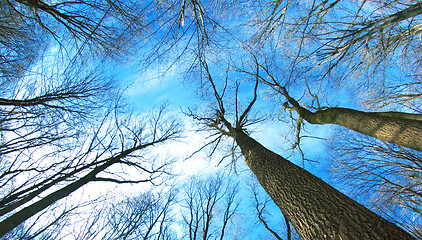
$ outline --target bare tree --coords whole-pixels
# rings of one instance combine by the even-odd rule
[[[407,59],[417,64],[418,58],[411,60],[419,50],[416,49],[419,44],[416,37],[420,32],[420,14],[422,14],[422,5],[417,2],[408,4],[400,1],[385,2],[381,1],[373,6],[366,5],[366,3],[362,3],[354,9],[356,15],[345,18],[340,29],[335,31],[330,27],[341,26],[333,21],[314,23],[317,24],[332,25],[324,32],[319,32],[314,35],[326,45],[316,53],[320,58],[330,62],[331,68],[335,67],[339,63],[343,61],[349,61],[357,58],[362,62],[357,64],[352,68],[361,67],[367,70],[372,64],[376,67],[385,67],[390,59],[394,59],[395,55],[402,59]],[[344,7],[336,6],[341,1],[337,1],[328,6],[321,5],[320,9],[314,8],[315,17],[323,16],[327,11],[341,11]]]
[[[0,177],[2,234],[6,233],[27,219],[39,213],[55,202],[67,196],[88,183],[96,181],[122,183],[150,182],[166,171],[167,162],[155,165],[148,161],[142,162],[136,154],[142,152],[149,147],[176,137],[181,127],[173,120],[163,120],[163,108],[149,119],[121,119],[121,94],[107,74],[99,74],[105,69],[98,69],[83,52],[86,45],[91,46],[90,50],[100,50],[112,55],[122,54],[125,46],[130,46],[129,40],[137,41],[134,36],[138,36],[164,16],[169,9],[161,8],[158,14],[150,14],[156,7],[155,3],[86,1],[78,2],[8,1],[2,3],[0,28],[5,29],[0,33],[1,53],[0,59],[2,75],[0,81],[1,86],[0,113],[0,156],[2,160]],[[110,170],[117,165],[138,169],[144,173],[137,179],[129,179]],[[56,53],[54,47],[46,43],[50,41],[48,35],[52,36],[60,46],[66,50],[65,56]],[[54,49],[48,49],[53,56],[41,54],[47,46]],[[142,154],[144,159],[148,159],[147,154]],[[170,3],[165,7],[174,8]],[[37,45],[40,41],[47,44]]]
[[[286,109],[295,111],[304,119],[308,122],[314,124],[336,124],[378,139],[420,151],[422,151],[422,137],[420,133],[422,129],[422,115],[418,114],[413,114],[401,112],[365,112],[347,108],[328,107],[319,109],[315,112],[310,111],[302,106],[293,98],[289,95],[285,88],[280,86],[280,90],[288,101],[284,105]]]
[[[131,39],[135,41],[134,36],[141,36],[149,22],[147,19],[146,14],[152,10],[155,4],[150,3],[142,3],[134,1],[115,1],[111,2],[105,1],[90,1],[78,2],[60,1],[52,3],[39,0],[31,1],[19,0],[13,1],[6,1],[7,6],[12,8],[15,16],[23,21],[36,24],[48,34],[54,38],[61,46],[70,47],[74,44],[80,45],[77,51],[81,52],[82,48],[86,45],[95,50],[104,50],[109,54],[114,55],[123,53],[131,45],[127,44]]]
[[[418,64],[420,59],[418,55],[420,43],[417,37],[421,30],[420,26],[422,9],[420,3],[416,1],[410,2],[397,0],[391,1],[352,2],[348,1],[322,1],[317,0],[309,2],[276,1],[264,6],[252,23],[260,28],[252,39],[262,45],[271,44],[272,39],[277,39],[276,44],[280,47],[288,47],[291,54],[291,70],[303,63],[310,66],[309,70],[321,67],[318,71],[335,71],[339,65],[339,75],[348,76],[352,73],[368,71],[374,73],[377,68],[385,70],[396,60],[405,60]],[[367,79],[373,82],[377,79]],[[322,74],[324,78],[329,76]]]
[[[340,192],[307,171],[297,166],[281,156],[267,149],[248,135],[245,126],[248,121],[248,116],[257,98],[257,91],[260,77],[256,77],[253,98],[243,111],[239,111],[236,105],[234,124],[230,123],[227,117],[222,94],[218,91],[210,72],[204,67],[205,74],[210,83],[217,102],[218,106],[213,112],[206,116],[198,116],[192,113],[193,117],[211,130],[224,137],[232,138],[240,149],[246,163],[257,178],[261,185],[272,198],[284,215],[291,223],[302,239],[368,238],[380,239],[391,238],[414,239],[411,235],[392,223],[386,220]],[[259,68],[255,68],[258,76]],[[202,60],[205,67],[206,61]]]
[[[148,191],[134,197],[130,197],[118,203],[111,206],[107,215],[107,221],[102,230],[106,232],[102,239],[158,239],[171,239],[171,233],[169,228],[173,220],[171,210],[176,201],[177,192],[171,189],[168,191],[160,191],[158,192]]]
[[[225,194],[226,194],[223,204],[223,213],[224,211],[223,217],[221,231],[219,239],[221,240],[225,239],[227,228],[228,225],[230,220],[231,220],[238,210],[239,202],[236,203],[236,202],[235,198],[239,191],[239,184],[237,183],[231,185],[227,187]]]
[[[140,64],[148,66],[157,59],[161,63],[167,58],[169,51],[177,46],[181,51],[175,55],[171,52],[171,63],[173,64],[183,56],[188,54],[188,50],[194,42],[203,45],[207,44],[209,36],[214,33],[219,25],[213,18],[212,11],[212,4],[206,5],[197,1],[148,1],[144,2],[134,1],[104,1],[98,0],[82,1],[58,1],[53,3],[44,1],[11,0],[2,2],[0,29],[4,30],[0,36],[1,51],[0,68],[6,74],[13,76],[17,72],[11,72],[13,69],[23,71],[27,69],[28,64],[36,58],[44,48],[50,47],[57,48],[57,55],[70,61],[74,61],[82,56],[83,61],[113,60],[122,56],[126,60],[135,58]],[[141,50],[142,54],[134,55]],[[218,11],[222,13],[223,7]]]
[[[53,204],[92,182],[130,183],[151,182],[165,172],[169,162],[150,161],[146,150],[152,146],[177,137],[180,125],[172,120],[163,120],[163,108],[149,119],[120,119],[120,94],[111,80],[95,68],[96,59],[88,56],[106,53],[110,56],[123,55],[127,48],[141,45],[143,50],[152,49],[155,58],[161,58],[163,52],[176,45],[180,38],[193,29],[205,45],[209,32],[214,29],[204,7],[197,1],[166,1],[162,2],[114,1],[53,2],[16,0],[1,2],[0,38],[1,48],[0,62],[2,71],[0,109],[0,156],[2,160],[0,176],[1,195],[0,204],[0,235],[5,234],[33,216],[37,216]],[[138,169],[139,179],[114,172],[115,166]],[[55,56],[43,55],[44,51]],[[154,42],[158,38],[163,41]]]
[[[239,202],[237,198],[239,184],[219,175],[215,177],[204,178],[198,176],[183,180],[183,186],[177,181],[170,183],[171,187],[155,187],[130,197],[123,196],[117,196],[117,201],[108,198],[107,202],[97,205],[89,216],[90,220],[82,223],[83,229],[75,229],[75,239],[174,239],[180,239],[174,229],[181,229],[177,221],[183,219],[183,230],[187,230],[181,238],[185,238],[190,234],[193,239],[228,239],[234,235],[231,222],[238,211]]]
[[[419,2],[387,1],[364,2],[326,1],[314,1],[302,3],[276,1],[269,6],[263,6],[263,12],[254,23],[261,28],[255,36],[254,42],[251,48],[263,55],[270,55],[263,61],[270,64],[260,64],[264,73],[259,78],[277,94],[284,98],[284,108],[299,113],[298,126],[304,121],[315,124],[337,124],[376,138],[420,151],[421,147],[420,133],[420,109],[414,106],[420,106],[420,52],[420,42],[417,36],[421,30],[420,26],[422,6]],[[333,91],[339,91],[347,89],[358,95],[365,95],[363,102],[370,105],[370,111],[347,108],[325,107],[321,105],[324,98],[326,105],[335,105],[336,101],[333,97]]]
[[[229,222],[236,213],[238,206],[235,199],[238,192],[238,184],[229,184],[225,178],[221,175],[217,175],[217,177],[210,177],[202,179],[195,177],[190,178],[184,188],[184,195],[181,201],[183,220],[189,239],[226,239],[227,229]]]
[[[76,150],[72,159],[58,155],[54,156],[61,165],[53,164],[46,169],[34,167],[30,169],[20,169],[22,164],[18,165],[14,161],[11,166],[18,169],[11,170],[10,167],[7,172],[2,175],[8,179],[15,179],[17,174],[28,174],[32,172],[39,173],[28,180],[21,183],[20,187],[11,187],[9,191],[3,194],[1,201],[2,206],[1,213],[5,217],[0,224],[1,235],[5,234],[26,220],[40,212],[57,201],[68,196],[75,191],[92,182],[134,183],[151,182],[165,172],[168,162],[158,166],[152,162],[138,160],[144,150],[158,144],[177,137],[179,130],[179,125],[175,122],[166,122],[163,115],[163,109],[161,109],[150,123],[150,129],[145,126],[138,128],[126,128],[117,122],[113,122],[105,129],[105,124],[99,127],[89,142],[81,143],[81,148]],[[142,173],[139,179],[119,177],[111,172],[107,174],[107,169],[115,165],[119,165],[137,169]],[[7,180],[2,184],[7,187],[13,181]],[[43,161],[51,162],[44,159]],[[149,156],[145,155],[145,159]]]
[[[256,56],[254,57],[258,71],[254,72],[243,70],[238,70],[255,77],[257,80],[271,87],[276,92],[285,98],[286,102],[283,104],[284,108],[299,113],[298,125],[302,125],[303,119],[312,124],[336,124],[378,139],[420,151],[422,151],[422,137],[420,133],[422,129],[422,116],[419,114],[414,114],[394,111],[378,112],[368,112],[360,111],[348,108],[330,107],[321,107],[318,96],[313,95],[308,85],[308,91],[316,100],[317,104],[316,111],[313,112],[311,107],[304,107],[294,98],[289,94],[286,88],[287,84],[273,76],[267,66],[259,63]]]
[[[0,23],[0,27],[1,31],[0,36],[0,85],[4,88],[6,83],[21,76],[44,49],[45,49],[46,45],[43,41],[43,36],[42,32],[38,31],[36,23],[27,22],[20,18],[16,12],[5,0],[0,3],[0,14],[1,18]]]
[[[218,104],[216,111],[203,117],[194,115],[208,129],[216,130],[214,144],[231,137],[234,141],[233,150],[240,147],[247,162],[292,224],[310,226],[315,220],[312,214],[302,218],[293,215],[301,210],[293,211],[292,196],[298,197],[298,203],[306,205],[307,199],[314,199],[312,193],[301,199],[307,185],[316,185],[348,204],[363,212],[360,216],[389,225],[309,174],[289,164],[287,160],[268,151],[249,136],[246,129],[253,121],[250,112],[257,98],[258,83],[264,82],[284,98],[285,108],[299,113],[298,130],[304,121],[317,124],[337,124],[383,140],[420,151],[422,143],[419,115],[400,112],[367,112],[344,108],[311,107],[292,97],[298,90],[288,84],[300,82],[300,74],[309,74],[315,81],[331,77],[325,73],[340,73],[339,78],[344,79],[350,73],[373,72],[381,66],[389,67],[389,59],[412,60],[418,70],[421,3],[417,2],[393,1],[348,2],[336,1],[236,3],[225,1],[220,5],[213,2],[187,1],[153,1],[149,2],[125,1],[44,2],[37,0],[2,1],[0,13],[0,55],[1,86],[0,111],[0,187],[2,221],[6,221],[21,212],[30,217],[90,182],[103,181],[120,183],[150,181],[165,170],[159,166],[145,166],[134,155],[154,145],[176,136],[178,125],[168,124],[169,133],[160,127],[161,112],[148,128],[143,125],[149,120],[138,121],[137,127],[120,120],[118,107],[111,111],[98,103],[106,103],[104,95],[114,95],[106,90],[114,85],[107,81],[100,81],[103,76],[76,66],[83,62],[91,62],[90,58],[80,58],[86,46],[97,57],[97,51],[115,56],[131,47],[140,47],[149,65],[154,60],[162,60],[169,49],[175,49],[175,53],[170,55],[178,60],[184,54],[195,52],[189,60],[197,64],[198,71],[207,76]],[[255,93],[253,101],[242,111],[238,99],[239,80],[234,85],[234,111],[228,112],[222,98],[229,89],[218,92],[204,58],[205,54],[225,49],[267,51],[274,42],[277,49],[283,43],[290,52],[277,59],[290,60],[282,67],[289,67],[288,76],[281,84],[271,76],[268,69],[255,60],[252,72]],[[51,35],[70,56],[62,59],[67,67],[50,75],[44,69],[37,77],[31,78],[31,70],[39,64],[31,64],[39,58],[48,59],[43,53],[46,46],[41,40],[51,41],[46,35]],[[202,213],[188,219],[190,236],[203,236],[206,240],[211,234],[210,227],[213,220],[211,213],[218,199],[203,199],[210,206],[189,209]],[[396,83],[391,86],[395,89],[383,96],[381,106],[389,105],[392,97],[399,96],[397,104],[421,97],[415,73],[404,91]],[[136,168],[148,175],[134,180],[112,171],[116,165]],[[233,199],[228,198],[219,239],[226,235],[226,227],[233,213]],[[242,15],[240,24],[229,22],[225,25],[220,21],[231,8]],[[295,179],[305,178],[303,184],[283,178],[275,169],[282,170]],[[301,234],[306,237],[314,228],[301,227]],[[329,230],[336,217],[320,228]],[[314,207],[329,207],[328,199]],[[375,90],[384,92],[385,84],[380,83]],[[334,212],[327,211],[323,216],[334,218]],[[260,16],[251,16],[247,12],[259,12]],[[271,182],[272,174],[278,177],[276,182]],[[262,164],[268,160],[279,159],[269,164]],[[317,97],[309,90],[313,102]],[[235,27],[246,26],[236,33]],[[345,216],[346,227],[352,226]],[[378,82],[376,78],[369,78],[373,82]],[[273,163],[274,169],[266,169]],[[245,39],[252,40],[248,46]],[[326,71],[315,73],[314,69]],[[254,11],[256,7],[265,11]],[[226,78],[225,86],[231,82]],[[145,129],[152,129],[148,135]],[[50,82],[44,85],[39,82]]]
[[[76,150],[84,151],[83,143],[87,134],[95,128],[103,128],[97,118],[107,113],[108,104],[98,104],[98,100],[112,100],[115,93],[112,85],[95,71],[84,71],[74,65],[72,71],[64,73],[47,65],[39,64],[40,72],[33,70],[31,75],[25,75],[17,79],[11,84],[4,84],[2,90],[0,121],[1,138],[0,143],[0,153],[2,160],[2,164],[0,176],[1,194],[1,215],[3,220],[24,205],[36,199],[52,188],[58,187],[57,183],[64,183],[73,178],[71,172],[75,174],[90,169],[81,160],[88,156]],[[98,142],[97,135],[92,138],[92,143]],[[103,97],[105,92],[109,93],[110,98]],[[90,151],[97,151],[93,144]],[[82,168],[77,170],[78,162]]]

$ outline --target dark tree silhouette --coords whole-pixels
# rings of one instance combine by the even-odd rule
[[[173,215],[171,209],[176,202],[177,191],[170,189],[171,190],[154,192],[150,190],[134,197],[129,197],[126,199],[110,206],[106,219],[106,223],[102,230],[106,232],[102,239],[133,239],[133,238],[146,240],[149,239],[171,239],[171,232],[169,232],[169,228],[173,220]]]
[[[12,188],[4,193],[0,201],[1,205],[0,214],[5,217],[0,223],[0,235],[2,236],[11,230],[57,201],[68,196],[77,190],[92,182],[132,183],[151,182],[166,172],[166,167],[171,162],[166,162],[161,165],[153,164],[147,161],[140,161],[138,156],[142,156],[144,150],[153,146],[174,138],[178,136],[180,129],[178,122],[163,119],[164,109],[160,109],[152,121],[149,130],[145,125],[141,128],[126,128],[122,125],[112,125],[107,129],[100,127],[94,135],[91,141],[81,145],[88,145],[87,149],[82,148],[77,156],[73,159],[62,159],[64,165],[59,168],[50,167],[46,169],[34,167],[33,169],[20,169],[21,165],[16,166],[16,160],[1,176],[6,179],[2,185],[7,186],[11,184],[9,179],[30,171],[38,172],[39,176],[44,176],[30,179],[19,187]],[[109,168],[114,165],[120,165],[135,169],[148,175],[137,179],[132,178],[126,179],[118,176],[103,174]]]
[[[208,178],[191,177],[183,187],[181,203],[182,208],[183,224],[186,231],[186,237],[191,240],[200,239],[210,239],[211,237],[217,239],[227,239],[227,227],[229,223],[238,210],[238,203],[236,203],[235,198],[239,191],[238,184],[229,182],[223,175],[219,174],[217,176],[207,177]]]

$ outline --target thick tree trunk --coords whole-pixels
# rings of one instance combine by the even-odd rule
[[[246,162],[259,181],[262,186],[272,198],[285,216],[292,224],[302,239],[360,239],[380,239],[384,240],[389,239],[414,239],[411,235],[395,225],[379,216],[335,189],[325,182],[280,156],[267,149],[253,139],[248,136],[241,130],[236,129],[235,139],[242,151]]]
[[[420,119],[421,115],[415,114],[409,114],[393,112],[387,112],[383,113],[379,112],[364,112],[346,108],[331,108],[313,113],[308,110],[301,107],[294,107],[293,109],[297,111],[301,117],[310,123],[315,124],[336,124],[353,130],[378,139],[406,147],[420,151],[422,151],[422,121],[417,120],[415,119]]]

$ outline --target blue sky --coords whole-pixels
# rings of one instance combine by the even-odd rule
[[[186,131],[183,138],[177,142],[169,143],[155,150],[159,152],[165,152],[178,155],[180,159],[174,169],[174,173],[180,173],[184,174],[181,178],[186,178],[190,175],[197,175],[204,176],[221,171],[229,171],[224,167],[228,164],[227,160],[218,167],[217,164],[221,157],[221,149],[210,159],[205,151],[201,152],[186,160],[184,158],[200,148],[207,142],[208,132],[195,132],[198,127],[192,120],[181,112],[189,107],[204,107],[209,104],[208,100],[214,103],[214,99],[202,99],[192,90],[192,86],[189,82],[183,81],[183,71],[175,67],[168,71],[163,76],[161,69],[166,67],[157,66],[156,68],[151,68],[140,74],[127,74],[127,78],[134,81],[127,90],[126,94],[132,105],[138,111],[143,111],[167,101],[170,114],[179,118],[184,122]],[[291,146],[291,142],[286,141],[286,134],[294,134],[291,130],[291,125],[278,120],[274,119],[251,126],[252,136],[265,146],[285,157],[290,156],[292,151],[285,151]],[[300,144],[307,158],[320,162],[309,164],[305,160],[305,168],[325,180],[330,180],[329,166],[327,166],[324,140],[312,138],[304,138]],[[267,216],[271,225],[277,229],[280,235],[285,235],[284,226],[284,220],[279,210],[273,203],[267,208],[271,216]],[[257,220],[246,217],[245,224],[252,225],[254,230],[244,239],[256,239],[259,235],[265,239],[272,239],[271,235]],[[259,93],[260,98],[254,109],[266,113],[274,110],[274,100],[266,97],[264,89]],[[316,126],[308,125],[306,129],[310,132],[312,136],[324,139],[330,139],[330,126]],[[247,212],[252,200],[247,182],[243,182],[241,186],[242,190],[239,199],[243,199],[241,209]],[[250,181],[250,173],[245,163],[241,160],[237,164],[237,168],[241,173],[232,177],[241,181]],[[245,87],[245,92],[241,93],[245,106],[251,98],[249,89]],[[297,153],[288,158],[302,167],[302,157]]]
[[[151,65],[142,72],[127,73],[131,67],[126,67],[125,77],[131,83],[126,94],[136,110],[143,111],[167,101],[170,113],[184,121],[187,128],[186,136],[181,142],[169,144],[164,147],[168,152],[180,154],[182,159],[206,143],[207,132],[198,133],[194,131],[197,127],[191,120],[181,113],[181,109],[185,110],[189,107],[207,108],[208,104],[215,101],[208,92],[209,99],[201,99],[195,91],[198,87],[199,83],[191,79],[192,76],[186,76],[187,65],[175,64],[168,70],[169,62],[162,61]],[[318,162],[303,162],[301,155],[297,152],[285,151],[291,147],[295,132],[291,123],[287,112],[283,112],[281,121],[274,117],[262,123],[251,126],[252,136],[265,146],[300,166],[304,166],[309,171],[331,184],[335,184],[331,171],[332,160],[327,148],[328,140],[335,137],[337,127],[326,125],[316,125],[306,124],[302,131],[302,136],[313,136],[301,139],[301,147],[307,158]],[[322,96],[322,105],[356,108],[364,108],[361,103],[365,99],[366,95],[357,93],[354,78],[361,80],[373,76],[361,75],[349,75],[342,83],[341,87],[335,85],[336,76],[328,77],[321,83],[319,78],[323,68],[304,73],[297,72],[291,84],[291,94],[296,98],[303,98],[303,102],[308,103],[312,100],[304,86],[305,79],[318,89],[315,93]],[[227,47],[227,52],[222,51],[210,52],[206,57],[211,63],[211,70],[216,80],[220,83],[229,62],[241,67],[246,67],[251,63],[247,58],[248,53],[237,42],[232,39]],[[219,155],[215,156],[210,162],[205,153],[201,153],[185,161],[181,161],[176,170],[184,173],[205,175],[209,172],[218,171],[216,167]],[[277,52],[272,52],[274,48],[263,49],[262,58],[275,58],[274,74],[281,78],[288,76],[291,66],[289,61],[280,56],[290,47],[294,48],[298,44],[293,41],[284,49],[277,49]],[[259,93],[259,100],[254,109],[264,114],[273,113],[278,113],[282,110],[280,98],[269,96],[266,87],[261,87]],[[243,87],[247,82],[244,74],[230,73],[230,81],[237,80],[242,83],[239,94],[243,106],[247,105],[251,97],[250,87]],[[250,26],[236,28],[236,34],[245,39],[256,29]],[[220,23],[232,27],[243,18],[236,18],[228,22],[222,17]],[[307,65],[313,61],[305,62],[297,66],[309,69]],[[241,162],[239,166],[246,170],[245,164]],[[344,71],[348,67],[340,67],[338,71]],[[305,50],[312,51],[313,46]],[[342,186],[337,184],[337,188]]]
[[[162,156],[170,155],[179,157],[172,173],[181,174],[180,180],[190,175],[212,175],[219,171],[228,171],[227,162],[217,165],[225,149],[220,148],[212,158],[208,158],[206,151],[201,152],[188,159],[187,157],[207,143],[208,132],[197,132],[198,127],[193,120],[181,112],[188,108],[209,109],[209,105],[216,104],[212,93],[208,92],[201,98],[200,82],[197,73],[189,72],[189,64],[193,62],[192,58],[199,50],[195,47],[195,37],[187,49],[187,57],[176,63],[172,62],[190,41],[189,34],[193,34],[193,26],[176,46],[162,59],[149,64],[147,68],[142,68],[136,60],[137,54],[142,57],[149,52],[140,50],[126,61],[113,65],[106,70],[123,86],[128,85],[124,94],[135,113],[145,114],[164,103],[168,104],[168,114],[179,119],[185,124],[184,137],[178,141],[165,144],[154,150]],[[260,61],[269,61],[275,76],[283,80],[288,78],[291,67],[291,58],[284,58],[290,50],[297,51],[297,42],[290,40],[284,48],[276,35],[286,32],[273,32],[274,38],[269,39],[270,44],[257,51],[245,48],[238,40],[250,39],[260,25],[241,25],[242,21],[255,17],[252,8],[237,9],[235,4],[224,11],[208,12],[221,25],[234,32],[232,36],[211,21],[206,21],[213,37],[224,42],[221,47],[212,42],[204,47],[204,54],[210,65],[210,69],[221,90],[226,71],[230,70],[229,83],[236,81],[241,84],[238,97],[244,108],[251,100],[251,80],[244,74],[234,71],[235,66],[252,71],[253,67],[251,52],[257,55]],[[282,112],[283,97],[273,95],[266,86],[260,85],[257,102],[253,110],[263,115],[268,116],[268,120],[250,127],[251,136],[268,148],[300,166],[304,166],[309,171],[331,184],[335,184],[330,171],[332,161],[327,148],[328,140],[335,137],[337,127],[328,125],[316,125],[306,124],[302,131],[303,138],[300,145],[307,159],[315,160],[316,162],[303,162],[302,156],[297,152],[288,151],[295,137],[294,125],[287,111]],[[305,73],[298,71],[292,78],[298,78],[290,82],[291,94],[305,103],[310,103],[312,99],[304,86],[305,79],[318,89],[313,93],[322,94],[322,105],[358,108],[364,108],[361,103],[366,97],[367,92],[357,93],[354,79],[365,80],[369,75],[352,75],[339,87],[334,83],[335,75],[329,83],[319,81],[322,68]],[[90,195],[100,195],[109,190],[117,192],[130,192],[141,191],[148,187],[139,185],[120,187],[114,185],[109,188],[90,191]],[[242,173],[232,178],[249,181],[248,168],[242,160],[237,164]],[[284,222],[278,209],[273,205],[270,210],[273,214],[271,222],[276,225]],[[246,183],[242,183],[241,199],[250,199]],[[229,91],[225,100],[226,106],[233,107],[233,91]],[[269,236],[268,232],[261,227],[255,227],[253,234]],[[145,46],[148,47],[164,36],[164,32],[160,32]],[[400,80],[402,74],[395,68],[389,68],[390,73]],[[298,67],[310,70],[312,61],[299,63]],[[185,23],[180,30],[186,30],[193,16],[187,14]],[[82,191],[75,196],[82,198],[86,191]],[[243,6],[250,7],[251,3],[245,2]],[[248,200],[242,207],[247,210]],[[230,14],[232,9],[236,9],[236,14]],[[312,46],[304,50],[312,51]],[[276,119],[280,112],[281,119]],[[255,239],[251,233],[250,239]]]
[[[208,100],[215,103],[214,99],[201,99],[193,91],[198,85],[191,81],[184,81],[186,69],[175,65],[161,77],[162,70],[167,68],[165,63],[163,67],[159,64],[153,65],[141,74],[133,76],[134,82],[129,88],[127,93],[136,109],[142,110],[151,106],[157,105],[164,101],[168,101],[171,113],[183,119],[188,127],[187,138],[170,148],[182,155],[187,155],[206,142],[206,133],[194,133],[195,125],[178,110],[198,105],[205,108]],[[315,69],[308,74],[298,74],[293,77],[301,78],[297,82],[293,82],[291,94],[298,98],[303,98],[305,103],[310,101],[310,96],[306,94],[306,89],[302,82],[306,79],[320,87],[315,93],[322,95],[322,105],[325,105],[365,109],[362,103],[368,93],[357,93],[355,79],[363,80],[368,77],[375,77],[368,75],[350,75],[342,83],[341,87],[336,86],[336,79],[335,75],[328,84],[319,82],[319,75],[324,69]],[[307,159],[318,161],[312,164],[305,161],[305,168],[317,176],[331,184],[338,184],[333,181],[333,177],[330,172],[332,161],[327,148],[328,140],[335,137],[337,127],[326,125],[317,125],[305,124],[302,134],[310,137],[301,139],[301,147]],[[293,142],[286,141],[286,137],[290,140],[294,139],[293,125],[274,118],[265,122],[252,126],[253,131],[252,136],[265,146],[302,167],[302,156],[296,152],[292,155],[288,150]],[[234,61],[240,65],[248,63],[242,48],[238,45],[239,51],[217,52],[206,57],[211,61],[216,61],[215,65],[211,68],[216,77],[224,77],[224,61]],[[215,161],[203,161],[204,155],[199,154],[194,160],[190,159],[181,164],[181,169],[190,174],[204,171],[215,170]],[[259,94],[259,102],[254,109],[264,113],[273,112],[279,113],[282,109],[277,98],[269,97],[265,87],[261,87]],[[275,57],[278,64],[275,74],[279,74],[280,78],[287,76],[290,65],[282,63],[285,59],[280,57],[283,50],[279,49],[280,56],[275,54],[267,57]],[[256,30],[252,27],[236,28],[236,33],[242,33],[242,38],[247,38],[248,34]],[[239,93],[245,106],[251,95],[247,87]],[[237,79],[241,82],[245,81],[243,76],[234,74],[230,80]],[[232,26],[237,24],[235,19],[226,25]],[[236,42],[232,41],[230,47],[236,46]],[[339,72],[348,68],[340,66]],[[291,46],[296,46],[296,42],[290,42]],[[263,49],[268,53],[273,49]],[[391,67],[390,71],[394,74],[395,70]],[[302,64],[313,63],[309,61]],[[337,189],[342,185],[336,185]],[[308,51],[313,50],[309,47]],[[301,66],[305,68],[310,66]],[[194,167],[190,167],[193,163]]]

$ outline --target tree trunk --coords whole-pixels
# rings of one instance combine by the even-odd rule
[[[422,151],[422,122],[414,119],[420,119],[421,115],[415,114],[409,114],[393,112],[387,112],[383,113],[379,112],[364,112],[346,108],[331,108],[313,113],[306,109],[301,107],[294,107],[293,109],[297,111],[300,116],[310,123],[315,124],[336,124],[353,130],[378,139],[406,147],[416,150]]]
[[[64,187],[56,191],[49,194],[38,201],[22,209],[10,216],[0,222],[0,238],[7,233],[28,219],[42,211],[57,201],[66,197],[90,182],[98,180],[95,176],[98,174],[127,156],[134,152],[148,147],[161,142],[165,141],[169,138],[167,136],[151,142],[139,145],[123,151],[113,157],[111,157],[102,161],[101,160],[102,164],[97,166],[84,176]],[[79,169],[85,169],[83,167]],[[68,176],[71,177],[72,175]]]
[[[7,233],[21,224],[25,221],[48,207],[57,201],[66,197],[90,182],[95,180],[96,175],[115,163],[120,158],[110,158],[110,160],[106,162],[102,165],[95,168],[85,176],[70,184],[50,194],[38,201],[24,208],[0,222],[0,238]]]
[[[0,239],[4,235],[18,226],[25,221],[48,207],[55,202],[70,195],[70,194],[86,184],[91,181],[87,176],[73,183],[43,198],[37,202],[32,204],[29,206],[24,208],[18,212],[12,215],[1,222],[0,223]]]
[[[392,223],[384,219],[335,189],[320,179],[310,173],[264,147],[256,141],[245,134],[242,130],[236,129],[235,139],[241,149],[247,164],[258,179],[261,185],[272,198],[285,216],[292,224],[302,239],[379,239],[414,239],[411,235],[406,232]]]

